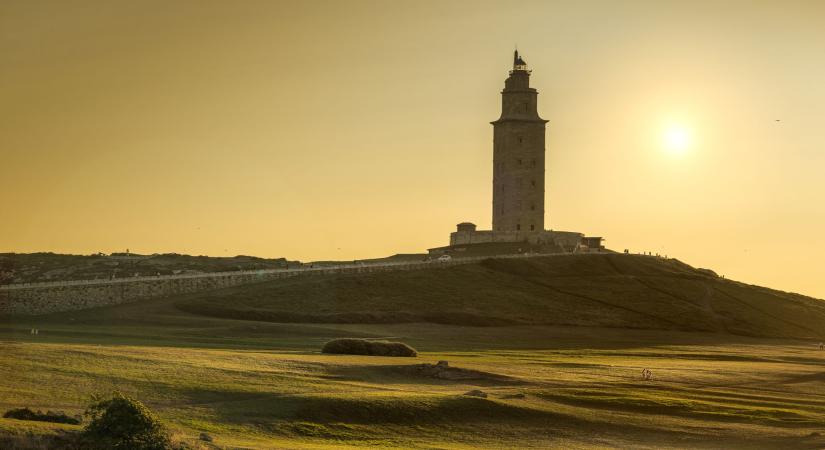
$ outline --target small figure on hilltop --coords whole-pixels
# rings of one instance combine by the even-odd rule
[[[825,344],[821,342],[820,342],[819,346],[819,350],[825,350]]]
[[[652,380],[652,373],[649,369],[645,368],[642,371],[642,379],[646,381],[648,381]]]

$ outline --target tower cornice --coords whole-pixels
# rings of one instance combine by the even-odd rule
[[[519,93],[525,93],[538,94],[538,91],[534,88],[512,88],[508,89],[506,88],[499,92],[502,94]]]
[[[540,118],[536,119],[508,118],[501,118],[494,121],[490,122],[490,124],[494,125],[507,122],[511,122],[534,123],[541,123],[545,124],[549,122],[549,120],[542,119]]]

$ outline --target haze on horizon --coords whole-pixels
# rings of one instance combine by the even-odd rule
[[[0,8],[0,251],[80,253],[103,251],[166,252],[228,256],[240,254],[307,260],[375,257],[445,245],[456,223],[466,220],[490,228],[492,129],[515,43],[533,70],[531,84],[539,90],[539,114],[547,120],[547,228],[605,236],[609,249],[659,252],[738,280],[825,298],[825,202],[825,126],[825,3],[811,2],[588,2],[180,1],[5,1]]]

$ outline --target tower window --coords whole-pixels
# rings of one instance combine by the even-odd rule
[[[535,180],[531,180],[531,187],[535,187],[536,185],[536,184]]]
[[[519,165],[523,164],[522,163],[522,159],[517,159],[518,166]]]
[[[529,106],[528,104],[524,104],[523,107],[525,113],[529,112]]]
[[[534,158],[531,162],[531,166],[534,167],[536,166],[536,161]]]
[[[531,204],[530,208],[532,212],[533,211],[535,210],[535,205]]]
[[[517,139],[518,143],[521,144],[523,143],[523,137],[519,136]]]
[[[530,225],[530,230],[533,231],[535,230],[535,225],[530,224],[532,225]]]
[[[517,224],[516,226],[516,230],[519,231],[520,231],[520,224]]]

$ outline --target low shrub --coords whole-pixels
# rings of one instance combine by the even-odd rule
[[[169,435],[166,429],[150,410],[137,400],[117,392],[109,397],[96,397],[85,413],[91,419],[79,438],[83,448],[87,449],[128,450],[165,450],[173,448]]]
[[[406,344],[399,342],[379,341],[351,338],[343,338],[330,341],[325,344],[322,349],[322,353],[335,354],[367,355],[372,356],[411,357],[417,356],[417,351]]]
[[[34,411],[26,407],[9,410],[2,416],[5,418],[11,418],[21,420],[38,421],[68,424],[79,424],[80,420],[60,412],[47,411],[46,413],[42,413],[40,410]]]

